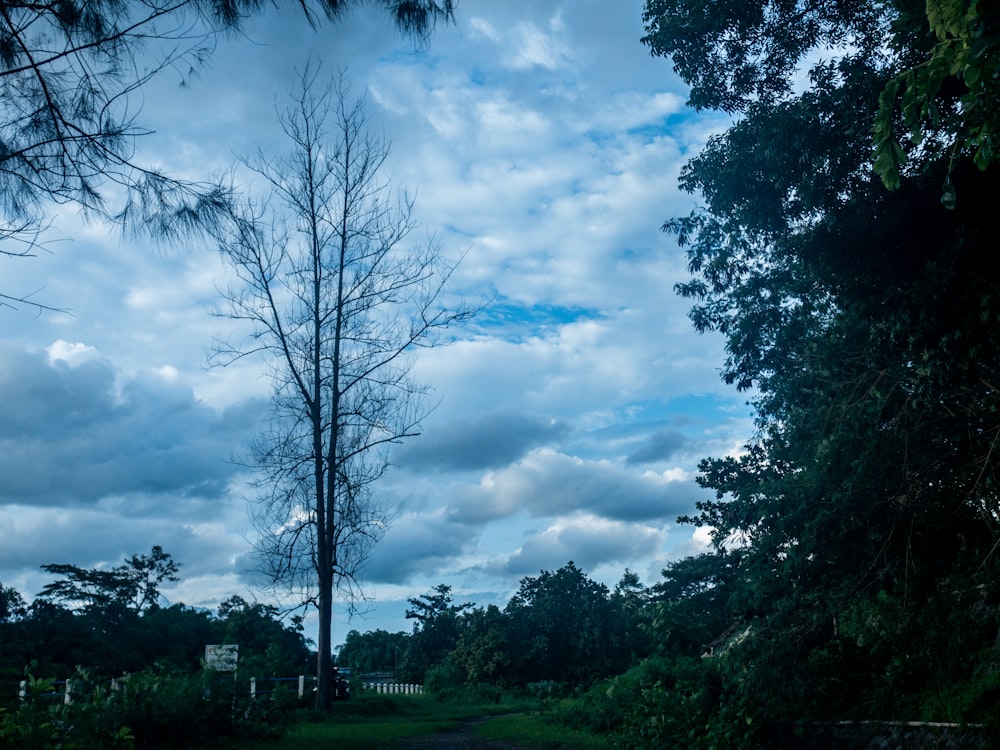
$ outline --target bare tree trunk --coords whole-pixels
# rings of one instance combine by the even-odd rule
[[[317,690],[315,706],[318,710],[328,711],[332,704],[332,697],[330,687],[332,672],[332,639],[333,581],[332,571],[327,571],[326,575],[320,574],[319,579],[319,615],[317,669]]]
[[[387,446],[417,434],[425,388],[409,378],[412,349],[438,344],[437,332],[474,314],[467,306],[451,311],[437,302],[450,273],[433,244],[410,250],[403,245],[413,227],[410,201],[392,201],[389,186],[378,174],[388,154],[387,145],[369,136],[362,101],[347,107],[345,80],[313,94],[318,71],[307,68],[291,107],[279,115],[294,148],[283,161],[259,157],[245,164],[267,180],[272,198],[251,205],[219,244],[237,279],[224,293],[226,316],[253,324],[249,340],[244,346],[217,345],[215,358],[223,364],[262,351],[273,355],[274,392],[270,425],[251,446],[250,463],[257,471],[260,494],[254,510],[260,560],[275,584],[285,586],[319,609],[316,708],[329,709],[332,701],[333,604],[336,592],[343,591],[350,606],[358,593],[356,572],[385,529],[385,519],[372,496],[372,486],[388,469]],[[323,129],[329,123],[333,138]]]

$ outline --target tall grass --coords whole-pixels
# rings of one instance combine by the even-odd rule
[[[551,716],[534,712],[505,715],[493,718],[475,727],[475,733],[489,739],[514,744],[528,748],[544,748],[554,750],[610,750],[612,746],[608,738],[582,729],[571,728],[553,721]]]
[[[300,750],[304,748],[339,748],[343,750],[387,750],[398,743],[423,738],[454,729],[471,719],[488,718],[475,726],[473,732],[487,738],[507,742],[528,748],[546,748],[550,750],[607,750],[610,746],[595,736],[552,723],[536,711],[539,703],[509,700],[484,704],[441,701],[425,696],[380,696],[361,696],[335,706],[332,717],[304,711],[285,737],[264,741],[206,745],[199,750],[284,750]]]

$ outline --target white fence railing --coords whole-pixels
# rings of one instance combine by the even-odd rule
[[[297,693],[299,699],[305,698],[307,687],[311,691],[315,682],[315,678],[308,678],[302,674],[296,677],[278,678],[263,678],[259,680],[254,677],[250,677],[248,685],[248,694],[255,697],[259,694],[269,694],[276,686],[284,684]],[[56,692],[43,694],[53,698],[61,695],[64,703],[69,704],[73,702],[74,689],[78,681],[71,679],[52,681]],[[112,690],[119,690],[125,688],[129,682],[127,676],[111,679],[110,684]],[[21,702],[25,701],[28,693],[28,684],[26,680],[22,680],[19,684],[18,694]]]
[[[248,687],[250,696],[270,693],[278,684],[285,684],[295,692],[300,700],[306,696],[307,690],[312,692],[315,682],[315,677],[309,678],[303,675],[295,677],[281,678],[250,678]],[[423,686],[419,684],[400,683],[381,681],[368,682],[362,681],[362,688],[366,691],[382,694],[423,695]],[[74,679],[54,681],[55,693],[47,694],[53,697],[61,696],[66,704],[73,703]],[[122,689],[127,683],[127,676],[109,681],[113,690]],[[19,697],[22,702],[26,699],[28,691],[27,681],[21,680],[19,687]]]
[[[423,686],[418,684],[389,683],[381,682],[375,682],[373,683],[362,683],[363,688],[367,691],[371,691],[381,694],[403,694],[418,695],[423,693]]]

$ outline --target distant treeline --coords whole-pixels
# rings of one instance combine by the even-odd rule
[[[399,681],[422,683],[428,680],[518,688],[540,681],[581,684],[619,673],[654,651],[653,636],[643,624],[648,615],[643,606],[652,594],[642,586],[637,575],[628,570],[613,590],[588,578],[572,561],[558,570],[522,579],[519,589],[505,607],[477,607],[472,603],[455,603],[450,586],[442,584],[420,597],[411,599],[407,617],[416,620],[412,634],[379,630],[366,633],[351,630],[337,656],[338,667],[364,672],[392,670]]]
[[[21,680],[28,666],[36,676],[66,678],[80,665],[100,675],[113,676],[159,667],[193,672],[201,668],[206,644],[239,644],[240,665],[261,676],[311,674],[316,670],[299,618],[284,622],[275,607],[231,596],[214,613],[180,604],[160,606],[159,586],[166,580],[177,580],[178,565],[158,546],[147,555],[136,555],[113,569],[83,569],[66,563],[42,566],[56,577],[28,606],[20,593],[0,583],[0,682]]]
[[[668,564],[658,582],[648,587],[629,569],[612,589],[591,579],[574,563],[522,579],[518,590],[503,608],[458,601],[445,583],[410,601],[411,633],[349,631],[336,663],[355,674],[391,670],[399,682],[423,684],[427,693],[499,700],[504,694],[523,693],[560,698],[557,714],[572,724],[618,736],[623,747],[646,748],[677,742],[697,726],[705,743],[717,741],[728,747],[766,747],[771,732],[792,722],[889,719],[996,724],[1000,707],[1000,613],[991,586],[942,577],[932,590],[910,589],[910,602],[884,589],[865,592],[818,615],[781,608],[790,594],[770,589],[771,575],[748,564],[750,548],[712,551]],[[56,577],[29,606],[14,589],[0,586],[0,679],[13,685],[0,704],[16,701],[13,684],[24,677],[26,665],[37,676],[70,676],[80,664],[94,677],[144,672],[151,684],[172,680],[193,696],[175,703],[186,711],[205,710],[197,700],[199,679],[206,643],[239,643],[241,670],[258,677],[313,674],[315,657],[297,619],[284,624],[275,608],[232,596],[213,613],[180,605],[159,606],[159,584],[176,579],[177,567],[168,554],[156,548],[111,570],[88,570],[69,565],[44,566]],[[143,734],[151,737],[173,724],[165,718]],[[139,734],[144,726],[132,717],[129,725]]]

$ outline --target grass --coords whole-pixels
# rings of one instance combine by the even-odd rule
[[[283,737],[269,740],[242,741],[228,745],[218,744],[201,750],[299,750],[305,747],[315,750],[333,749],[342,750],[388,750],[395,742],[430,736],[454,728],[469,719],[487,715],[518,710],[521,706],[506,704],[477,705],[441,702],[429,697],[413,696],[363,696],[335,706],[332,718],[307,712],[303,713]]]
[[[390,750],[398,742],[431,736],[455,728],[468,719],[486,716],[494,717],[474,727],[476,734],[491,739],[543,750],[607,750],[611,747],[603,738],[554,724],[529,708],[538,708],[521,703],[467,704],[439,701],[429,697],[413,696],[364,696],[336,706],[332,718],[304,712],[286,734],[280,738],[209,745],[200,750],[351,750]]]
[[[605,737],[557,724],[542,715],[533,712],[504,715],[493,718],[475,728],[475,733],[489,739],[513,743],[530,748],[538,748],[550,750],[609,750],[612,746]]]

